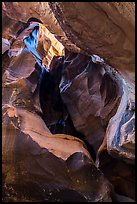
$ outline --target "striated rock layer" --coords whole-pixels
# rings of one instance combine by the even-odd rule
[[[81,140],[70,135],[62,134],[57,134],[53,135],[46,126],[41,117],[41,111],[38,100],[37,102],[39,91],[39,82],[40,74],[43,69],[38,53],[36,52],[34,31],[37,31],[38,24],[34,24],[34,29],[30,31],[24,41],[24,48],[13,57],[3,74],[3,89],[2,91],[3,97],[2,137],[3,177],[3,201],[9,202],[12,201],[38,201],[63,202],[67,201],[88,202],[111,201],[111,186],[110,184],[99,169],[97,169],[85,145]],[[20,35],[26,34],[25,29]]]
[[[60,90],[63,100],[67,107],[75,127],[79,131],[84,134],[89,143],[90,143],[96,152],[101,150],[99,148],[103,140],[104,136],[107,138],[107,148],[110,154],[120,157],[124,158],[128,161],[134,163],[135,155],[135,147],[134,110],[134,99],[133,101],[134,93],[130,94],[130,84],[126,83],[126,82],[118,72],[109,66],[104,63],[98,64],[92,62],[92,58],[88,56],[81,54],[70,53],[68,52],[65,56],[62,78],[60,84]],[[134,90],[132,86],[132,91]]]
[[[83,202],[108,202],[115,201],[119,202],[128,201],[134,202],[135,196],[134,188],[135,136],[135,114],[134,59],[134,2],[63,2],[13,2],[2,2],[2,10],[2,52],[3,56],[2,63],[2,109],[3,113],[2,122],[2,141],[3,201],[16,201]]]
[[[51,33],[55,34],[65,47],[70,50],[76,52],[81,48],[85,52],[89,54],[97,54],[107,60],[108,63],[119,69],[134,71],[134,66],[135,62],[134,59],[135,27],[135,2],[103,2],[103,4],[99,2],[66,2],[68,3],[60,2],[55,2],[51,3],[45,2],[28,2],[27,7],[25,2],[3,2],[3,12],[9,17],[14,20],[23,22],[28,20],[31,17],[39,18],[50,31]]]

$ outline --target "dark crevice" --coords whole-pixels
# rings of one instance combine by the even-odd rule
[[[71,135],[80,139],[84,142],[86,146],[94,161],[96,156],[94,151],[92,147],[86,140],[84,135],[76,130],[74,126],[65,104],[64,104],[60,94],[59,85],[61,78],[63,70],[62,61],[63,63],[63,57],[54,57],[54,59],[51,63],[50,68],[50,73],[45,70],[42,72],[40,80],[40,89],[39,93],[40,101],[41,108],[43,113],[42,118],[52,134],[66,134]],[[53,118],[52,122],[51,118]]]

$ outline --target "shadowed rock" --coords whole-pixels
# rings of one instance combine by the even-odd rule
[[[2,165],[3,177],[3,202],[18,201],[51,201],[49,202],[58,201],[56,202],[75,201],[80,202],[84,201],[88,202],[101,201],[111,201],[111,186],[100,171],[96,168],[92,159],[84,144],[81,140],[70,135],[62,134],[58,134],[52,135],[39,114],[38,115],[34,100],[34,94],[38,86],[41,71],[41,67],[36,62],[35,56],[36,51],[32,52],[26,46],[19,55],[13,58],[3,75],[3,104],[2,111],[3,109],[2,126],[2,153],[3,161]],[[76,164],[77,169],[74,168]],[[95,191],[95,184],[97,189]],[[40,94],[37,91],[36,94]]]
[[[114,201],[119,202],[129,201],[134,202],[135,195],[134,188],[135,131],[135,114],[134,59],[134,2],[106,2],[102,4],[98,2],[55,2],[17,2],[3,2],[3,50],[2,107],[3,112],[2,123],[2,139],[3,201],[9,201],[68,202],[110,202]],[[65,47],[65,57],[54,57],[50,66],[50,71],[42,65],[48,65],[51,58],[63,49],[58,50],[43,38],[39,41],[38,36],[39,32],[39,25],[46,33],[45,25]],[[60,126],[53,135],[48,128],[52,126],[52,122]],[[96,152],[96,163],[100,170],[95,165],[92,158]],[[85,142],[93,151],[88,152]],[[106,149],[106,156],[102,156]],[[108,181],[113,184],[114,190]]]

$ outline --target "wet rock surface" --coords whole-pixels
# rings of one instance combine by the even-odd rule
[[[135,98],[134,75],[134,51],[133,47],[134,39],[134,25],[133,20],[134,4],[104,3],[104,7],[98,2],[93,3],[75,2],[61,3],[35,2],[28,2],[27,8],[24,2],[3,2],[2,65],[2,179],[3,202],[126,202],[135,202],[135,196]],[[65,46],[65,55],[61,56],[64,50],[49,32],[47,28],[57,35],[55,35]],[[100,29],[95,37],[95,30],[100,26],[99,19],[104,19],[105,25],[104,30]],[[88,7],[89,11],[94,11],[91,16],[84,15],[83,8]],[[115,39],[113,34],[121,28],[121,32]],[[126,41],[117,44],[123,35]],[[85,26],[80,36],[79,33],[83,23]],[[92,26],[89,28],[88,23],[94,19]],[[96,48],[96,38],[101,40]],[[112,27],[112,36],[107,39],[110,31]],[[130,33],[126,31],[126,26],[130,27]],[[90,54],[100,54],[103,59],[96,55]],[[105,30],[105,35],[99,35]],[[115,66],[109,66],[106,61]],[[112,37],[113,43],[109,44]],[[98,20],[94,17],[98,14]],[[121,21],[117,21],[118,15]],[[79,14],[76,19],[75,13]],[[125,12],[128,16],[128,22]],[[126,62],[127,66],[123,67]]]

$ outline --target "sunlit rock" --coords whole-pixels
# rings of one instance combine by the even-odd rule
[[[135,92],[134,19],[134,2],[85,2],[27,2],[2,2],[2,112],[2,145],[3,201],[10,202],[34,201],[41,202],[116,202],[123,202],[127,201],[134,202],[135,196],[134,188],[135,138]]]

